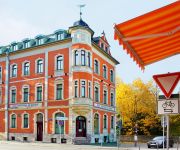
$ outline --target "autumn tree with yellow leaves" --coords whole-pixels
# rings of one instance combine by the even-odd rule
[[[117,80],[116,91],[116,96],[117,111],[118,113],[121,117],[123,121],[123,130],[125,134],[129,134],[130,135],[134,134],[134,128],[135,124],[137,124],[138,130],[138,134],[147,135],[158,134],[163,131],[162,130],[159,117],[156,113],[156,99],[157,93],[155,85],[154,87],[152,81],[145,83],[140,79],[138,79],[134,80],[132,84],[127,84],[118,78]]]

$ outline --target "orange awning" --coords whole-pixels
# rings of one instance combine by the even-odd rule
[[[119,41],[119,44],[123,45],[123,49],[127,51],[127,52],[134,61],[135,61],[143,70],[145,66],[150,64],[161,60],[166,58],[180,53],[180,1],[178,1],[171,4],[143,15],[128,21],[115,25],[114,30],[115,28],[114,39]]]

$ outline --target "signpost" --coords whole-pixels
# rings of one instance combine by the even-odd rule
[[[166,144],[167,150],[169,149],[169,114],[178,114],[179,112],[179,100],[173,100],[168,98],[170,98],[173,91],[177,85],[180,79],[180,72],[174,72],[176,73],[171,73],[156,75],[153,76],[153,78],[164,94],[166,98],[165,100],[158,101],[158,114],[166,114],[167,126],[167,142]]]
[[[69,119],[66,117],[56,117],[56,119],[58,122],[59,129],[60,133],[60,143],[62,138],[61,137],[61,126],[65,125],[64,124],[64,121]]]

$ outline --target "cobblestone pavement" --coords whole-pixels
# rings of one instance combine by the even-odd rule
[[[122,145],[119,148],[114,145],[114,146],[109,145],[111,144],[106,144],[106,145],[102,147],[99,145],[81,145],[63,144],[45,143],[29,143],[6,141],[0,141],[0,150],[158,150],[156,149],[148,149],[146,145],[147,144],[143,144],[139,147],[133,147],[126,145],[127,146]],[[177,148],[175,145],[174,148],[168,149],[171,150],[177,150]],[[161,150],[163,150],[162,148]]]

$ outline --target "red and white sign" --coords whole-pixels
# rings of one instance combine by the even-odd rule
[[[153,78],[162,91],[166,97],[167,98],[169,98],[171,95],[173,91],[178,83],[180,79],[180,72],[174,72],[176,73],[171,73],[156,75],[153,76]]]

